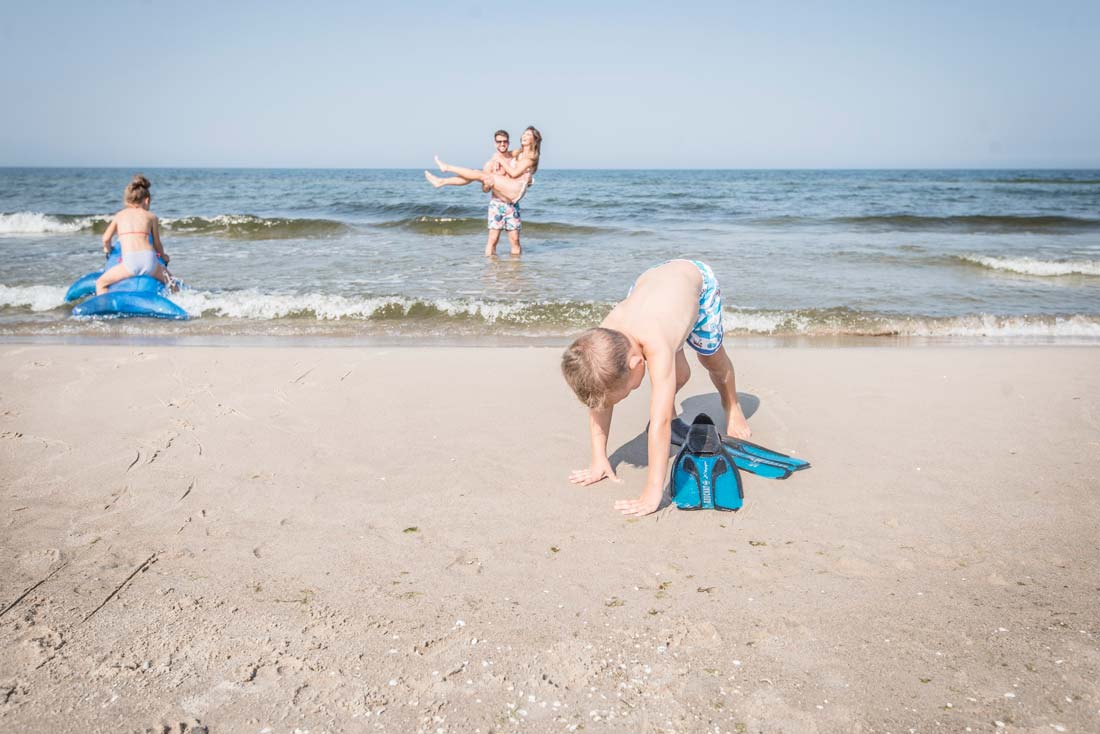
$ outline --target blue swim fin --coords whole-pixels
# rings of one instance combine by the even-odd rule
[[[736,466],[742,470],[762,477],[776,479],[785,479],[794,472],[811,467],[810,463],[805,460],[779,453],[744,440],[727,437],[722,437],[722,441],[729,452]],[[682,445],[686,439],[690,428],[681,418],[674,418],[671,424],[671,440],[673,445]]]
[[[675,458],[671,475],[671,498],[679,509],[713,509],[734,511],[743,506],[743,489],[739,473],[727,447],[722,442],[721,437],[708,415],[700,414],[688,430],[682,449]]]

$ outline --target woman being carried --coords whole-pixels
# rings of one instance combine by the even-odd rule
[[[150,181],[139,173],[125,189],[124,198],[125,207],[113,217],[102,237],[103,251],[109,253],[113,236],[117,233],[121,252],[121,262],[105,271],[96,281],[96,295],[104,294],[110,285],[130,277],[149,275],[166,284],[170,285],[170,275],[164,265],[169,259],[162,246],[159,230],[159,221],[156,215],[148,211],[151,200]]]
[[[436,188],[448,185],[465,185],[475,181],[482,183],[484,190],[493,192],[493,196],[509,203],[515,204],[523,197],[538,167],[542,137],[540,132],[534,127],[528,127],[521,137],[521,148],[494,172],[485,171],[448,165],[436,157],[436,163],[442,172],[455,174],[452,178],[443,179],[425,170],[425,178]]]

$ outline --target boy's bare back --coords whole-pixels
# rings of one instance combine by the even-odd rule
[[[608,314],[600,326],[622,332],[640,342],[647,361],[659,355],[673,355],[682,348],[697,319],[702,278],[698,267],[689,260],[673,260],[644,272],[637,280],[631,293]]]

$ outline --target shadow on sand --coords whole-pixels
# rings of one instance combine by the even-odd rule
[[[612,468],[617,472],[620,464],[625,463],[638,467],[648,467],[648,424],[642,432],[615,450],[609,458]],[[726,418],[717,391],[685,398],[682,402],[683,410],[681,416],[689,425],[699,413],[707,413],[720,426],[724,426]],[[760,402],[755,395],[738,392],[738,399],[747,420],[758,410]],[[676,453],[678,447],[670,446],[670,456]]]

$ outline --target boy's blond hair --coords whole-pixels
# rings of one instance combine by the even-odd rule
[[[561,368],[565,379],[582,403],[593,410],[602,408],[609,393],[629,375],[628,359],[630,343],[626,336],[618,331],[597,326],[584,332],[563,352]]]

